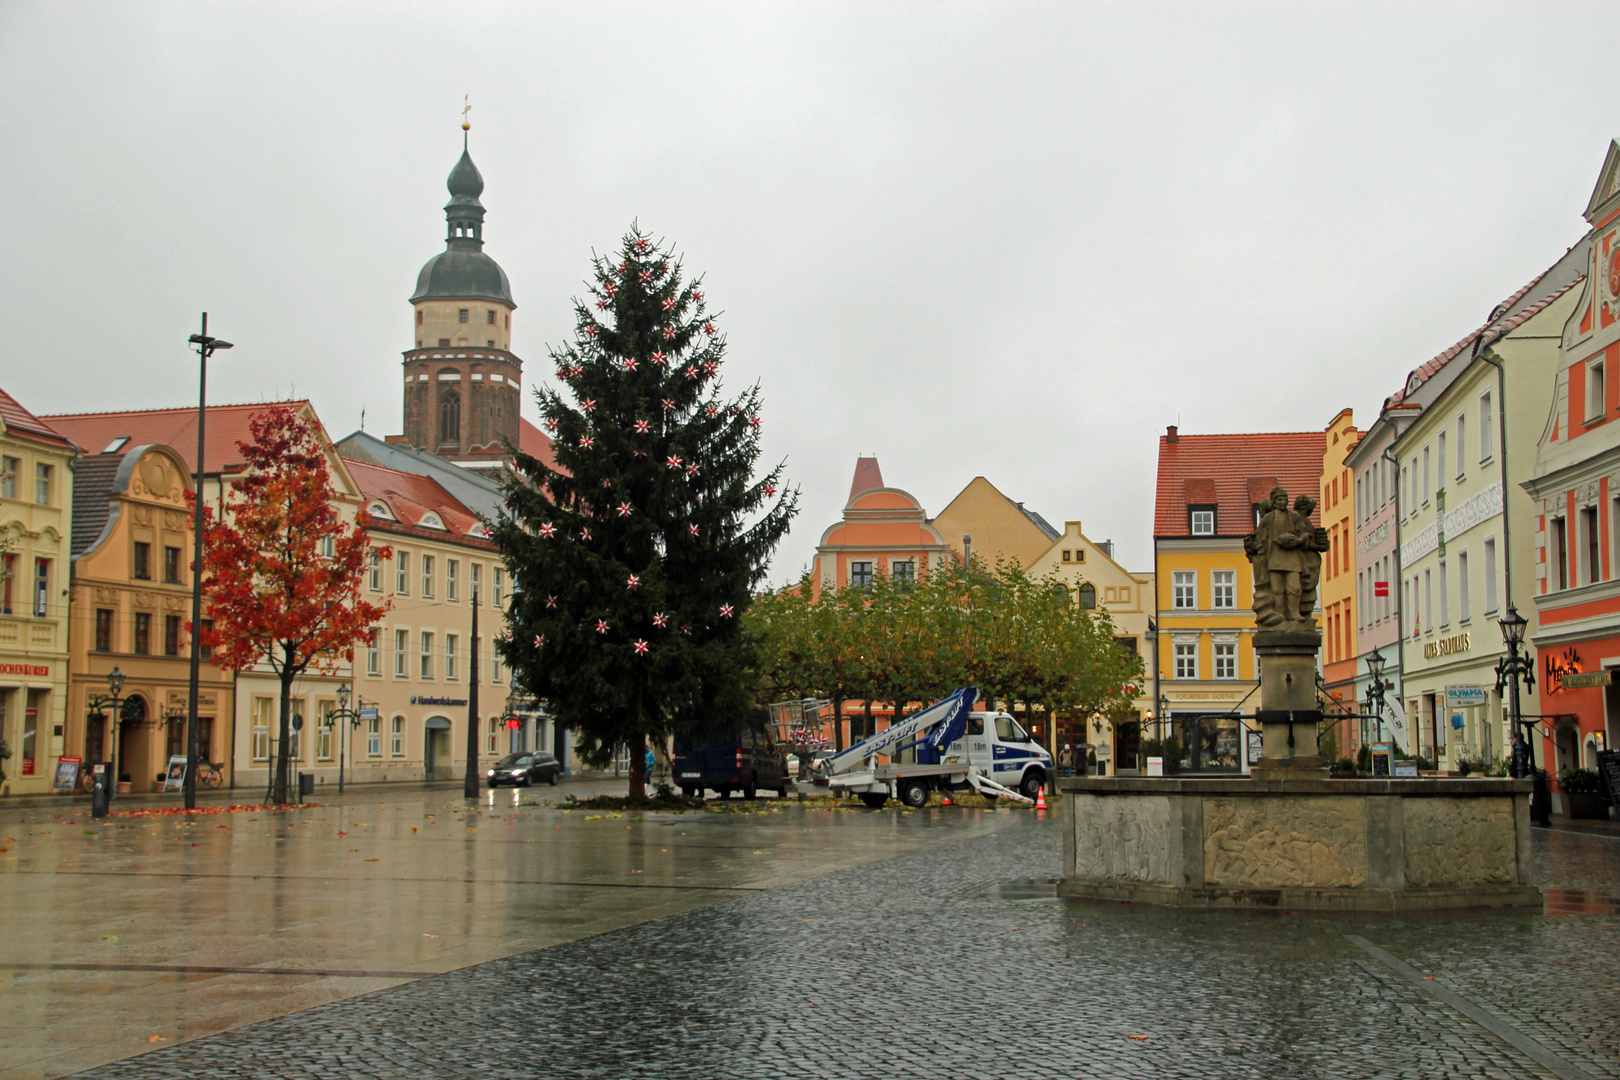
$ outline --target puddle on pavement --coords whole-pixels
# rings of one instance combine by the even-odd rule
[[[1057,891],[1059,879],[1053,878],[1044,879],[1020,879],[991,886],[987,894],[998,900],[1030,902],[1049,901],[1055,903],[1058,899]]]

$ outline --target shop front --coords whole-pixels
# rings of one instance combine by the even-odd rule
[[[1620,732],[1620,634],[1561,644],[1541,652],[1538,673],[1539,723],[1534,731],[1540,742],[1538,762],[1546,766],[1552,793],[1552,811],[1568,814],[1570,806],[1558,778],[1569,769],[1598,769],[1597,753],[1613,747]]]

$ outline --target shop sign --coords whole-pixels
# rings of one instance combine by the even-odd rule
[[[1470,633],[1441,638],[1425,643],[1424,648],[1424,655],[1426,659],[1435,659],[1441,657],[1471,651],[1471,640]]]
[[[1390,596],[1390,584],[1388,580],[1374,581],[1374,596],[1377,598],[1386,598]]]
[[[1551,652],[1544,653],[1545,685],[1550,693],[1556,693],[1563,689],[1567,678],[1581,673],[1582,659],[1574,646],[1569,646],[1561,656]]]
[[[0,663],[0,675],[35,677],[50,677],[49,665],[18,664],[12,663]]]
[[[82,764],[82,758],[75,756],[65,756],[58,759],[57,769],[52,786],[54,791],[73,791],[77,784],[79,772]]]
[[[444,697],[424,696],[417,696],[413,695],[410,699],[412,704],[440,706],[466,706],[468,703],[467,699],[456,699]]]
[[[1612,674],[1608,669],[1593,672],[1581,673],[1572,673],[1564,675],[1560,682],[1560,688],[1566,690],[1607,686],[1611,684]]]
[[[1484,685],[1460,685],[1445,687],[1446,704],[1450,709],[1483,706],[1487,703],[1487,693]]]

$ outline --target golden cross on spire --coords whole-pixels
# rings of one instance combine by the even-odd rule
[[[467,115],[470,111],[471,107],[470,102],[470,95],[464,95],[464,107],[462,111],[463,118],[462,127],[464,131],[470,130],[470,123]]]

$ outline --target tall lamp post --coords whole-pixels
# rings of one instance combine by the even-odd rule
[[[1367,658],[1367,668],[1373,679],[1368,687],[1369,704],[1375,715],[1377,741],[1382,742],[1382,719],[1386,693],[1392,686],[1382,679],[1387,659],[1376,647]]]
[[[332,722],[347,721],[350,733],[346,738],[341,729],[339,734],[340,752],[338,787],[338,793],[342,795],[344,788],[344,775],[346,763],[346,743],[352,743],[352,732],[357,729],[362,719],[360,712],[349,708],[351,689],[348,683],[340,684],[337,693],[339,707],[328,715]],[[356,705],[363,703],[356,698]]]
[[[110,695],[92,695],[87,702],[90,711],[98,711],[111,706],[112,717],[108,736],[110,744],[108,770],[102,784],[92,790],[92,816],[99,818],[107,815],[116,784],[118,742],[120,735],[120,692],[126,678],[116,664],[107,677]]]
[[[206,375],[208,359],[216,351],[233,348],[232,343],[207,335],[207,315],[204,311],[201,320],[201,331],[188,339],[199,354],[199,403],[197,419],[197,455],[195,465],[194,547],[190,649],[189,698],[187,722],[187,765],[184,784],[184,805],[188,810],[196,807],[196,778],[200,756],[200,736],[198,723],[201,651],[200,637],[203,559],[203,527],[201,515],[203,506],[204,440],[206,413]]]
[[[467,760],[464,781],[464,798],[477,799],[480,793],[480,785],[478,753],[479,725],[478,676],[479,655],[478,646],[478,620],[479,598],[478,590],[474,588],[471,595],[472,613],[468,713],[468,729],[466,743]]]
[[[1544,771],[1536,766],[1533,730],[1536,726],[1536,719],[1522,719],[1520,695],[1521,679],[1528,690],[1534,688],[1534,663],[1520,653],[1528,623],[1510,602],[1504,616],[1499,619],[1499,625],[1509,654],[1498,663],[1496,688],[1499,695],[1507,688],[1510,721],[1514,739],[1524,747],[1524,761],[1521,769],[1518,754],[1512,755],[1513,773],[1518,777],[1528,774],[1533,781],[1530,815],[1533,823],[1544,827],[1549,825],[1549,791]]]

